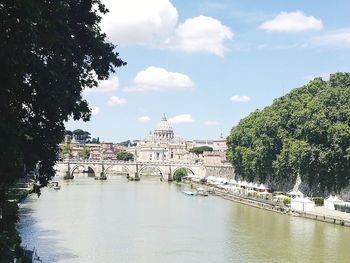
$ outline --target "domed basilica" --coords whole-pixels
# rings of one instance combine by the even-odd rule
[[[160,162],[168,161],[175,162],[185,162],[190,159],[190,155],[189,150],[187,144],[185,140],[179,137],[174,136],[173,130],[165,115],[164,115],[161,120],[157,125],[154,131],[147,136],[142,140],[139,141],[136,147],[137,149],[137,154],[136,158],[138,161],[153,162],[159,161]]]

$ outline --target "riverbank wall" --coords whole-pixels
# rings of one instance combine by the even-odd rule
[[[1,244],[0,253],[0,262],[12,262],[25,263],[32,261],[24,256],[24,250],[21,246],[21,240],[16,226],[19,219],[18,215],[19,203],[25,199],[29,194],[33,193],[34,189],[34,185],[33,181],[28,178],[21,178],[12,185],[6,189],[4,196],[4,200],[0,204],[2,214],[0,220],[0,240]]]
[[[331,211],[325,211],[319,212],[315,211],[309,212],[304,212],[292,210],[288,207],[281,204],[270,201],[260,200],[254,199],[247,196],[241,195],[237,195],[218,188],[214,188],[206,186],[207,188],[212,190],[216,195],[224,199],[235,202],[270,211],[290,216],[296,216],[332,224],[343,226],[350,227],[350,216],[336,216],[331,214]],[[202,184],[192,182],[191,184],[196,187],[203,187]]]

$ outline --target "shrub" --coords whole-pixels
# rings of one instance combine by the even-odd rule
[[[310,199],[315,202],[315,205],[318,206],[323,206],[324,204],[324,199],[321,197],[311,197]]]
[[[291,198],[287,197],[283,199],[284,206],[285,205],[287,205],[291,203]]]
[[[187,176],[187,170],[184,168],[181,168],[177,169],[174,173],[173,180],[177,181],[175,182],[180,182],[184,176]]]

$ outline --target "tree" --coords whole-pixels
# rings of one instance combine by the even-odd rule
[[[134,160],[134,155],[132,153],[124,151],[122,151],[117,154],[117,159],[123,161],[130,161]]]
[[[73,132],[69,130],[65,130],[65,135],[68,135],[73,136]]]
[[[0,137],[2,148],[0,155],[0,175],[1,184],[8,183],[23,174],[24,165],[27,170],[31,170],[38,164],[39,174],[38,180],[45,184],[54,173],[53,167],[58,151],[58,143],[63,140],[64,130],[64,123],[70,117],[76,120],[81,119],[87,121],[90,117],[90,110],[86,101],[82,98],[81,93],[83,89],[96,87],[100,81],[108,78],[110,72],[114,72],[114,67],[119,67],[125,64],[114,51],[115,46],[106,41],[106,35],[102,33],[99,25],[101,16],[108,11],[99,0],[85,1],[24,1],[5,1],[0,6],[0,16],[2,23],[0,30],[0,79],[2,87],[0,91]]]
[[[211,151],[209,152],[213,151],[213,148],[208,146],[202,146],[198,147],[195,147],[190,150],[190,152],[194,153],[198,155],[199,154],[203,154],[204,151]]]
[[[99,137],[95,138],[92,138],[91,143],[99,144],[99,142],[100,144]]]
[[[174,172],[173,179],[174,180],[177,182],[181,182],[182,178],[185,176],[187,176],[187,172],[186,168],[180,168],[178,169]]]
[[[62,148],[61,153],[62,156],[64,157],[68,155],[70,158],[72,155],[72,148],[69,144],[65,144]]]
[[[287,95],[277,99],[269,106],[261,110],[256,111],[241,120],[237,126],[233,127],[227,141],[229,148],[227,156],[234,166],[237,174],[250,181],[258,181],[268,183],[271,187],[286,191],[292,188],[298,175],[301,177],[304,187],[309,193],[322,195],[327,192],[339,192],[350,184],[350,155],[350,73],[331,74],[329,81],[324,81],[320,78],[316,78],[303,87],[293,90]]]
[[[77,129],[73,131],[73,134],[77,139],[85,142],[87,140],[91,138],[90,136],[91,134],[87,131],[85,131],[81,129]]]
[[[87,146],[82,147],[84,148],[79,152],[79,157],[86,159],[88,159],[90,156],[91,149]]]
[[[130,140],[126,140],[128,141],[125,141],[118,143],[118,145],[126,147],[132,146],[136,146],[136,143],[135,143]]]
[[[82,98],[81,93],[83,89],[96,87],[99,81],[107,79],[115,67],[119,67],[125,64],[115,51],[115,46],[106,40],[106,35],[102,33],[99,24],[102,16],[107,10],[100,0],[83,0],[79,1],[65,0],[59,1],[53,0],[37,1],[2,1],[0,5],[0,84],[0,142],[1,146],[0,159],[0,206],[4,207],[6,189],[11,182],[38,167],[37,179],[43,186],[54,174],[53,167],[58,157],[59,149],[58,144],[63,140],[65,128],[64,123],[70,118],[76,120],[81,119],[85,121],[89,120],[91,114],[87,101]],[[12,247],[19,244],[18,236],[14,237],[7,229],[0,228],[0,241],[7,240],[1,243],[0,261],[10,262],[1,257],[8,252],[12,254]],[[4,222],[9,218],[3,218]]]

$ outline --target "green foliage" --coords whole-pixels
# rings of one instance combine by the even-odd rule
[[[198,147],[195,147],[190,150],[190,152],[194,153],[198,155],[199,154],[203,154],[204,151],[213,151],[213,148],[208,146],[202,146]]]
[[[65,130],[65,135],[68,135],[73,136],[73,132],[69,130]]]
[[[79,152],[79,157],[86,159],[88,159],[90,155],[91,150],[90,149],[88,146],[84,146],[82,150],[82,151]]]
[[[74,135],[78,140],[85,141],[91,138],[90,136],[91,134],[87,131],[85,131],[81,129],[77,129],[72,132],[73,133],[73,137]]]
[[[67,156],[67,154],[70,158],[72,155],[72,148],[69,144],[65,144],[62,149],[61,151],[61,155],[63,156]]]
[[[136,146],[136,143],[133,142],[129,140],[125,141],[118,143],[118,145],[126,147],[132,146]]]
[[[110,72],[114,72],[114,67],[119,67],[125,64],[114,51],[115,46],[107,41],[106,36],[100,29],[101,16],[108,11],[99,0],[87,1],[64,1],[2,1],[0,8],[1,25],[0,30],[0,81],[1,85],[0,94],[0,141],[2,148],[0,154],[0,188],[2,183],[9,183],[23,174],[24,165],[28,172],[38,166],[39,170],[39,179],[43,185],[54,173],[53,167],[59,152],[58,145],[63,139],[65,129],[64,124],[70,117],[75,120],[82,119],[89,120],[91,114],[87,101],[82,98],[81,93],[83,89],[96,87],[99,81],[108,78]]]
[[[314,201],[316,206],[323,206],[324,204],[324,198],[320,197],[311,197],[310,200]]]
[[[54,174],[54,165],[58,157],[59,149],[58,145],[63,139],[65,130],[64,123],[70,118],[76,120],[81,119],[85,121],[89,120],[91,114],[87,101],[82,98],[81,93],[83,89],[97,87],[99,81],[107,79],[115,67],[119,67],[125,64],[114,50],[116,46],[106,41],[106,36],[101,30],[99,25],[102,15],[108,11],[100,0],[86,1],[70,1],[66,0],[58,1],[1,1],[0,8],[0,81],[1,85],[0,92],[0,206],[3,207],[5,197],[4,193],[7,186],[16,179],[38,167],[37,180],[44,186]],[[9,243],[0,244],[1,250],[0,256],[12,251],[13,237],[15,233],[9,234],[9,226],[0,227],[0,237],[10,234]]]
[[[269,182],[273,185],[282,187],[281,190],[289,190],[295,182],[296,176],[300,175],[303,182],[309,185],[313,192],[321,193],[325,190],[338,192],[349,184],[350,180],[350,90],[350,73],[337,73],[331,75],[329,81],[324,81],[320,78],[315,79],[303,87],[293,90],[287,95],[275,100],[272,105],[252,113],[247,117],[241,120],[237,126],[232,128],[231,133],[227,140],[229,148],[227,156],[234,166],[237,174],[248,180],[255,180],[263,182]]]
[[[284,205],[287,205],[291,203],[291,198],[287,197],[282,199],[284,200],[283,201]]]
[[[99,142],[100,144],[99,137],[95,138],[92,138],[91,143],[99,144]]]
[[[134,157],[132,153],[124,151],[120,152],[117,155],[117,159],[123,161],[130,161],[134,160]]]
[[[182,177],[187,176],[187,172],[186,168],[180,168],[178,169],[174,172],[173,179],[174,180],[177,182],[181,182],[182,178]]]

